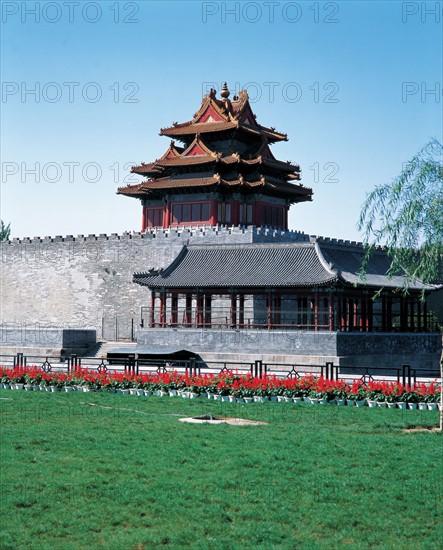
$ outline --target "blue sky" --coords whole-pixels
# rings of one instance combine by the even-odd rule
[[[2,2],[1,50],[2,95],[1,112],[1,219],[11,223],[13,237],[121,232],[140,229],[141,209],[139,201],[114,194],[117,187],[129,181],[129,165],[159,158],[170,142],[157,134],[161,127],[191,119],[209,85],[227,82],[233,92],[248,86],[257,121],[287,133],[290,141],[272,146],[275,157],[301,164],[303,184],[314,189],[314,201],[292,207],[289,226],[313,234],[359,240],[356,224],[364,196],[378,183],[388,182],[400,172],[403,164],[433,136],[442,139],[442,2],[360,1],[322,2],[153,2]]]

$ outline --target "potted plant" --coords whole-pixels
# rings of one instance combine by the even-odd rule
[[[382,407],[383,408],[387,407],[385,394],[381,391],[374,395],[374,399],[376,402],[378,407]]]
[[[345,388],[343,387],[339,387],[334,390],[334,395],[336,403],[339,406],[344,406],[346,403],[346,397],[347,393]]]
[[[403,401],[405,401],[408,409],[412,410],[416,410],[417,408],[417,404],[419,400],[419,398],[415,390],[409,389],[404,393],[402,397]]]

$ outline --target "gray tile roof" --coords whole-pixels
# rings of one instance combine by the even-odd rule
[[[369,263],[365,282],[360,277],[359,272],[364,250],[362,244],[318,238],[312,238],[309,242],[281,244],[189,245],[184,247],[172,264],[163,270],[144,273],[135,273],[133,279],[136,283],[154,288],[222,288],[299,287],[322,286],[332,283],[339,282],[349,285],[354,285],[374,287],[401,288],[406,280],[404,274],[389,279],[386,275],[390,262],[385,250],[378,250]],[[409,282],[409,287],[414,290],[432,289],[432,286],[425,286],[419,281]]]
[[[363,280],[360,274],[360,270],[365,253],[365,249],[361,243],[350,242],[319,238],[318,243],[323,257],[337,272],[339,277],[343,282],[351,285],[366,286],[379,288],[383,287],[390,288],[404,288],[407,278],[403,272],[389,278],[386,275],[389,269],[391,262],[386,250],[380,248],[375,251],[371,257],[367,266],[365,279]],[[417,280],[408,280],[408,287],[412,290],[434,289],[434,285],[425,285]]]
[[[336,274],[327,268],[316,253],[315,246],[310,243],[297,243],[297,245],[289,244],[263,245],[259,244],[233,245],[189,245],[183,249],[174,262],[163,271],[134,275],[134,282],[144,285],[156,287],[184,287],[188,288],[201,287],[289,287],[323,285],[336,280]]]

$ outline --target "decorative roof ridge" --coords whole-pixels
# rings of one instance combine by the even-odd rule
[[[319,243],[317,239],[314,239],[312,242],[320,262],[325,269],[330,273],[337,278],[340,278],[341,273],[340,269],[336,268],[333,263],[327,261],[324,256],[321,250]]]
[[[167,156],[170,153],[174,154],[174,156],[178,157],[182,153],[180,153],[175,145],[175,141],[171,139],[170,144],[168,148],[164,154],[157,160],[164,160]]]
[[[262,155],[263,151],[263,150],[267,148],[269,153],[271,154],[272,159],[275,159],[276,161],[276,158],[272,152],[270,145],[266,136],[263,136],[263,140],[261,145],[257,153],[258,154]]]
[[[233,249],[268,249],[285,248],[289,249],[298,248],[315,248],[315,243],[304,241],[293,241],[289,242],[276,242],[254,243],[206,243],[208,244],[190,242],[186,245],[188,249]]]
[[[203,142],[199,133],[197,133],[193,141],[192,142],[180,155],[181,158],[186,158],[187,154],[193,147],[197,145],[210,156],[217,157],[217,152],[214,151],[207,147],[204,142]],[[199,155],[194,155],[197,156]]]
[[[127,184],[126,186],[118,187],[116,193],[117,195],[122,190],[129,190],[139,188],[146,180],[145,181],[135,184]]]
[[[170,144],[165,152],[159,159],[155,159],[153,162],[147,163],[142,162],[141,165],[131,167],[131,173],[137,173],[141,172],[148,173],[151,171],[155,172],[157,163],[165,160],[169,160],[167,155],[172,154],[176,158],[181,156],[181,153],[183,150],[182,148],[177,148],[175,145],[175,141],[171,139]],[[180,152],[178,149],[182,149],[182,151]]]
[[[190,124],[198,123],[198,120],[204,113],[210,105],[227,123],[229,120],[229,110],[228,113],[223,112],[222,106],[219,106],[214,94],[211,94],[212,88],[211,91],[203,98],[201,106],[195,114]],[[217,122],[223,122],[221,121],[214,121]]]
[[[174,271],[174,270],[178,264],[180,264],[187,252],[189,240],[183,246],[180,252],[179,253],[169,265],[165,268],[162,268],[155,274],[164,277],[168,276],[170,272]]]

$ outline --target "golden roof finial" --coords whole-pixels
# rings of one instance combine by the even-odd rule
[[[224,82],[222,87],[221,94],[220,92],[221,97],[225,100],[227,100],[230,94],[230,92],[227,86],[227,84],[228,83]]]

